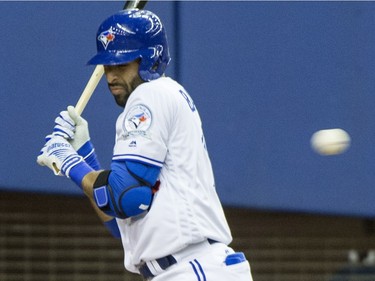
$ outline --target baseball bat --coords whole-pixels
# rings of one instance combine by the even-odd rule
[[[101,79],[104,73],[104,69],[103,65],[97,65],[94,70],[94,71],[86,85],[75,107],[76,110],[79,115],[81,115],[92,95],[97,86]],[[126,1],[125,5],[124,5],[123,9],[129,9],[134,8],[143,9],[147,2],[147,0],[135,0],[131,1]]]

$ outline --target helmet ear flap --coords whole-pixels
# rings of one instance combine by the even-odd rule
[[[169,62],[169,55],[166,64],[163,60],[163,51],[164,49],[162,45],[158,45],[147,50],[151,50],[153,54],[145,56],[149,59],[145,60],[141,58],[141,61],[139,69],[139,74],[143,81],[150,81],[158,78],[162,76],[166,68],[166,67]]]
[[[139,74],[142,80],[145,81],[150,81],[161,77],[161,73],[160,75],[157,71],[158,67],[159,69],[159,65],[157,62],[153,65],[156,66],[157,64],[157,68],[150,67],[152,68],[146,67],[142,67],[142,62],[141,62],[139,70]]]

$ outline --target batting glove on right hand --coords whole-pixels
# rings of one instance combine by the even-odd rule
[[[39,165],[48,167],[53,171],[55,175],[70,177],[69,173],[72,168],[78,164],[84,161],[82,156],[78,155],[71,145],[66,139],[59,136],[48,135],[46,138],[46,142],[40,152],[39,156],[37,157],[37,161]]]
[[[42,166],[46,166],[50,168],[55,174],[60,176],[64,175],[73,180],[76,184],[82,188],[82,180],[86,175],[92,171],[92,170],[84,160],[82,156],[78,155],[69,142],[64,138],[59,136],[50,135],[46,137],[46,142],[37,158],[37,163]]]

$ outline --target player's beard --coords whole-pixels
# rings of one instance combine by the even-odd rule
[[[129,82],[131,83],[122,83],[118,82],[114,83],[109,83],[108,85],[110,89],[111,85],[113,87],[120,87],[123,89],[122,93],[115,95],[113,95],[117,104],[121,107],[125,107],[127,101],[131,94],[140,84],[144,83],[144,81],[137,75]]]

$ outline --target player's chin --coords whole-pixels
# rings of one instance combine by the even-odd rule
[[[124,96],[116,95],[118,96],[114,96],[117,106],[118,104],[119,106],[124,108],[126,104],[128,98]]]

